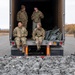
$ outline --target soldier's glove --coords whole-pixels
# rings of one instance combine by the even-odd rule
[[[22,37],[26,37],[28,35],[22,35]]]
[[[12,36],[17,37],[17,35],[15,34]]]
[[[25,37],[23,34],[22,37]]]
[[[33,36],[33,40],[37,40],[34,38]]]
[[[18,34],[17,37],[21,38],[20,34],[19,36]]]

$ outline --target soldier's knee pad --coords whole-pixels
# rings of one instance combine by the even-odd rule
[[[26,39],[25,38],[20,40],[23,42],[26,42]]]

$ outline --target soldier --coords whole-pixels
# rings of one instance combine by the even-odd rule
[[[26,11],[25,10],[25,6],[23,5],[21,5],[21,9],[17,14],[17,21],[21,21],[24,27],[27,28],[28,17]]]
[[[33,22],[33,30],[37,27],[37,23],[39,23],[40,22],[41,24],[41,19],[45,17],[44,16],[42,12],[38,10],[39,9],[35,7],[34,10],[33,14],[32,14],[31,18]]]
[[[18,50],[20,47],[20,40],[22,43],[23,50],[26,45],[26,37],[28,34],[28,33],[25,27],[22,26],[22,22],[19,21],[18,23],[18,27],[15,28],[13,32],[13,36],[15,37],[15,42],[17,46]],[[24,53],[24,50],[23,51]]]
[[[41,27],[41,23],[37,23],[37,29],[36,27],[33,31],[33,34],[32,35],[34,40],[36,41],[38,51],[41,47],[39,46],[41,46],[43,39],[44,41],[45,34],[45,30]]]

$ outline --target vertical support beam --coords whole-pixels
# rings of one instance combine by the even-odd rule
[[[10,15],[8,16],[10,16],[9,19],[9,28],[10,26],[9,38],[10,42],[12,38],[12,0],[9,0],[9,7],[10,5],[9,10]]]
[[[65,0],[62,0],[62,14],[63,12],[62,17],[62,25],[64,26],[62,26],[63,38],[64,42],[65,40]]]
[[[11,11],[12,15],[12,33],[13,31],[14,25],[14,21],[15,15],[14,17],[15,11],[15,0],[12,0],[12,8],[11,6],[12,12]]]
[[[58,0],[58,28],[59,26],[61,33],[62,31],[62,13],[63,15],[62,10],[62,0]]]

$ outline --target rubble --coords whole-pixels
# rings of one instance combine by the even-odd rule
[[[63,56],[65,57],[60,56],[56,56],[55,58],[55,56],[49,57],[51,56],[47,57],[49,56],[42,58],[38,56],[37,57],[33,56],[30,56],[32,57],[13,57],[15,58],[11,57],[0,57],[0,75],[75,75],[75,56]]]

